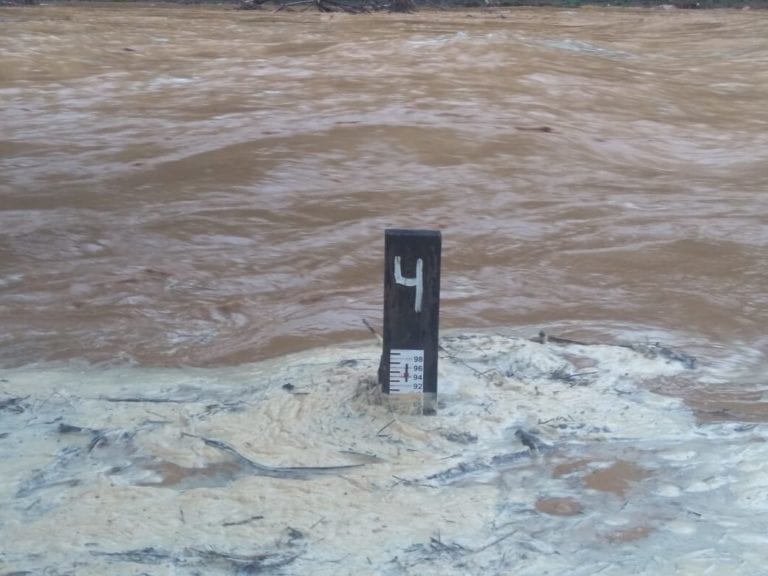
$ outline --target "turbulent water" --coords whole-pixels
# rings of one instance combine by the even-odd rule
[[[768,13],[760,11],[528,10],[349,15],[188,7],[59,5],[0,9],[0,461],[0,574],[504,574],[758,574],[765,566],[768,495],[768,335]],[[394,414],[374,395],[378,348],[362,321],[381,324],[384,229],[391,227],[439,229],[443,233],[441,327],[463,330],[441,341],[439,415],[430,418]],[[529,341],[540,329],[569,340]]]
[[[526,326],[658,338],[746,368],[746,380],[764,379],[768,316],[768,107],[768,14],[758,11],[547,10],[359,16],[239,12],[227,9],[118,6],[44,7],[0,12],[0,361],[6,365],[69,359],[149,365],[229,365],[368,336],[362,320],[380,323],[383,232],[388,226],[441,229],[444,237],[442,327]]]
[[[225,9],[85,6],[4,10],[0,15],[0,357],[5,364],[77,358],[159,365],[233,363],[366,336],[361,319],[380,322],[383,229],[391,226],[441,229],[444,237],[442,319],[443,327],[557,325],[609,331],[654,329],[676,333],[681,341],[766,351],[768,210],[768,42],[766,13],[721,11],[549,10],[361,16],[239,12]]]

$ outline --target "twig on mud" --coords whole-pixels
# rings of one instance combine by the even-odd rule
[[[469,553],[475,554],[479,553],[489,548],[498,544],[514,535],[519,531],[514,530],[511,532],[506,534],[483,546],[479,548],[473,549],[469,549]]]
[[[451,352],[441,345],[438,345],[438,349],[442,352],[452,361],[465,367],[469,369],[476,375],[482,377],[486,375],[487,371],[485,372],[480,371],[451,353]]]
[[[610,344],[598,342],[586,342],[564,338],[548,334],[542,329],[536,337],[530,339],[530,341],[542,344],[552,343],[564,345],[594,346],[599,345],[617,346],[631,350],[648,358],[654,359],[659,356],[668,360],[678,362],[688,369],[695,370],[697,363],[697,359],[690,355],[662,345],[658,342],[645,344],[646,343],[623,343],[621,342]]]
[[[181,435],[196,438],[202,440],[205,444],[228,454],[233,457],[240,465],[256,474],[277,478],[286,479],[304,479],[309,475],[326,473],[362,467],[364,464],[337,465],[331,466],[284,467],[274,467],[261,464],[250,459],[245,456],[229,444],[219,440],[200,436],[183,432]]]
[[[362,321],[363,323],[374,336],[377,340],[379,344],[383,344],[383,339],[382,337],[378,332],[370,323],[367,319],[363,318]]]
[[[182,399],[162,398],[140,397],[110,397],[102,396],[97,399],[104,401],[118,403],[175,403],[180,404],[193,402],[196,400]]]
[[[256,515],[243,520],[238,521],[226,522],[223,523],[222,526],[227,527],[234,526],[238,526],[242,525],[247,524],[256,520],[260,520],[265,517],[261,515]]]
[[[397,420],[393,419],[388,422],[388,423],[378,430],[377,435],[378,436],[387,428]]]
[[[455,542],[450,544],[443,542],[439,533],[439,531],[437,537],[434,536],[430,537],[430,541],[429,545],[431,550],[438,553],[446,553],[452,556],[457,556],[465,554],[468,550],[465,546]]]
[[[419,482],[415,480],[411,480],[407,479],[394,475],[391,477],[397,480],[397,482],[391,486],[394,487],[400,484],[403,484],[407,486],[415,486],[436,489],[439,487],[426,483]]]

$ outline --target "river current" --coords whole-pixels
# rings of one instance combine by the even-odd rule
[[[74,4],[0,9],[0,574],[175,576],[246,574],[428,576],[495,574],[579,576],[765,575],[768,526],[768,109],[768,11],[630,9],[426,11],[410,15],[350,15],[279,11],[243,12],[224,7]],[[384,231],[390,227],[436,229],[443,234],[438,414],[418,415],[422,395],[382,396],[376,378],[381,348],[364,323],[381,330]]]
[[[735,378],[701,394],[698,403],[734,401],[747,417],[762,393],[741,404],[740,385],[763,388],[768,347],[768,106],[768,13],[760,11],[695,11],[612,9],[423,12],[411,15],[351,15],[304,12],[242,12],[220,7],[89,5],[3,9],[0,13],[0,362],[6,366],[70,360],[150,366],[224,366],[371,336],[362,322],[381,325],[383,233],[388,227],[440,229],[443,235],[441,328],[510,328],[604,339],[661,340],[713,363],[732,364]]]

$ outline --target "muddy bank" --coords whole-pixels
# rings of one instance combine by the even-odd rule
[[[692,574],[708,570],[744,576],[761,572],[766,535],[768,432],[762,424],[699,424],[681,401],[647,391],[647,381],[662,377],[704,379],[723,376],[657,346],[543,342],[495,333],[457,333],[441,338],[440,407],[437,416],[411,416],[392,412],[374,384],[380,349],[372,344],[350,344],[227,369],[154,369],[52,365],[2,371],[0,382],[0,455],[5,463],[0,488],[0,573],[133,574],[151,567],[152,574],[304,574],[373,573],[393,576],[514,572],[521,575]]]

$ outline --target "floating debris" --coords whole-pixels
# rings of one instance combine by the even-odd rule
[[[440,434],[448,441],[460,444],[475,444],[478,440],[478,436],[469,432],[449,431],[444,431]]]
[[[28,399],[30,395],[23,397],[16,397],[6,398],[0,401],[0,410],[2,410],[17,414],[23,413],[27,408],[26,404],[24,404],[24,400]]]
[[[186,436],[198,438],[204,442],[205,444],[223,452],[234,458],[236,462],[252,473],[276,478],[293,479],[305,479],[311,475],[343,471],[362,466],[362,464],[355,464],[320,466],[278,467],[267,466],[256,462],[246,457],[230,445],[220,440],[192,435],[193,434],[182,433]]]

